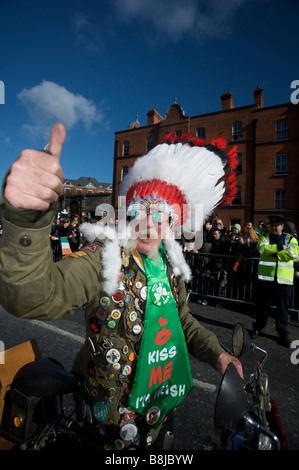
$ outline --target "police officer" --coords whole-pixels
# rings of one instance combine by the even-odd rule
[[[288,311],[291,300],[293,286],[294,272],[294,261],[298,254],[298,242],[293,236],[283,231],[286,219],[280,216],[269,216],[271,229],[270,233],[261,234],[258,241],[257,246],[260,256],[258,270],[258,283],[256,305],[256,320],[253,324],[252,338],[256,338],[267,323],[268,314],[271,302],[276,300],[276,330],[279,336],[279,340],[280,344],[286,347],[290,346],[289,334],[287,330],[289,311]]]

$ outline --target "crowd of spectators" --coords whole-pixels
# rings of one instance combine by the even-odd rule
[[[243,290],[242,300],[254,302],[254,287],[259,255],[256,247],[260,234],[270,232],[272,226],[261,220],[255,228],[251,222],[247,222],[243,229],[237,222],[228,230],[224,227],[221,219],[217,218],[211,223],[206,221],[203,232],[203,242],[200,248],[196,249],[194,241],[184,239],[183,235],[180,240],[184,248],[184,254],[192,272],[192,281],[186,288],[193,293],[198,294],[198,303],[205,305],[212,303],[219,307],[223,306],[225,298],[232,297],[238,299],[240,295],[240,284]],[[50,238],[54,262],[59,261],[63,256],[61,242],[61,238],[67,238],[70,248],[72,252],[80,250],[86,243],[79,229],[79,225],[84,222],[97,223],[102,223],[101,217],[92,218],[83,211],[80,218],[78,214],[71,215],[64,210],[56,214],[53,223]],[[286,222],[284,231],[298,238],[296,228],[292,222]],[[296,259],[295,276],[299,279],[299,261]],[[2,233],[2,223],[0,219],[0,237]],[[234,289],[239,291],[236,293],[231,293]],[[229,289],[230,296],[226,295]],[[250,263],[246,262],[249,258]]]
[[[256,228],[252,222],[247,222],[243,228],[237,222],[228,230],[224,227],[221,219],[216,218],[213,223],[207,222],[204,227],[203,242],[201,248],[197,250],[192,240],[184,242],[184,253],[192,272],[192,281],[188,287],[191,292],[198,294],[198,303],[205,305],[212,302],[218,307],[222,307],[224,303],[224,297],[249,302],[254,302],[255,290],[259,253],[256,247],[260,234],[270,232],[272,227],[264,221],[259,221]],[[295,226],[291,221],[285,224],[284,231],[297,237]]]
[[[55,262],[60,260],[62,256],[61,238],[67,238],[70,248],[72,252],[76,251],[83,247],[84,241],[81,234],[79,230],[79,215],[75,214],[70,217],[67,211],[62,211],[56,215],[52,225],[52,229],[50,234],[50,238],[53,255],[53,259]]]

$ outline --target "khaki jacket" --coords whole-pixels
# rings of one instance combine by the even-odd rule
[[[106,445],[110,448],[118,448],[123,445],[136,447],[136,443],[122,439],[121,430],[124,425],[130,423],[137,427],[141,447],[154,438],[158,430],[153,430],[142,417],[128,408],[127,400],[134,378],[143,328],[143,317],[145,302],[141,294],[141,287],[146,286],[146,279],[131,256],[128,264],[120,274],[118,296],[109,296],[102,290],[101,265],[102,242],[97,241],[57,263],[53,263],[49,235],[52,224],[38,228],[32,223],[24,223],[22,228],[17,215],[18,225],[13,222],[13,210],[4,221],[4,228],[0,243],[0,302],[8,312],[18,317],[43,320],[53,320],[69,314],[82,305],[85,312],[86,340],[75,360],[73,371],[86,378],[86,387],[76,398],[78,413],[105,438]],[[209,363],[216,369],[217,359],[224,350],[213,333],[202,327],[189,311],[186,301],[185,283],[179,278],[175,278],[169,266],[168,275],[173,295],[175,299],[189,352],[199,360]],[[117,351],[119,361],[111,366],[107,356],[111,350]],[[97,408],[97,417],[93,415],[94,406],[101,402],[101,409]],[[132,319],[129,314],[133,309],[138,314]]]

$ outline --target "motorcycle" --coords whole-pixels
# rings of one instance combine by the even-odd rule
[[[224,450],[287,450],[287,442],[282,430],[280,418],[275,401],[270,398],[268,375],[263,371],[268,355],[266,351],[253,343],[247,331],[241,323],[237,323],[233,331],[232,352],[239,359],[250,350],[257,351],[262,354],[262,359],[256,362],[255,370],[250,375],[248,383],[244,384],[233,363],[229,364],[223,377],[219,388],[215,406],[214,423],[218,439],[217,448]]]
[[[26,365],[24,370],[20,370],[5,396],[5,403],[0,430],[0,448],[8,448],[13,450],[88,449],[104,450],[100,437],[93,430],[89,430],[70,415],[66,415],[63,406],[63,398],[67,394],[82,390],[86,386],[83,378],[66,371],[59,362],[51,358],[42,358]],[[232,347],[233,354],[240,359],[250,349],[262,353],[262,361],[257,361],[254,371],[245,385],[233,363],[229,364],[221,381],[217,396],[214,414],[215,435],[213,441],[209,437],[208,442],[198,444],[197,450],[211,449],[224,450],[272,450],[287,449],[287,442],[283,433],[275,401],[270,399],[268,376],[263,370],[268,356],[265,350],[255,345],[241,323],[236,323],[233,334]]]
[[[0,442],[0,447],[9,450],[29,450],[72,449],[89,448],[102,449],[95,436],[72,417],[72,412],[69,417],[65,413],[63,405],[63,398],[67,394],[82,390],[85,386],[84,379],[72,373],[67,372],[59,362],[51,358],[42,358],[26,365],[23,370],[18,371],[17,376],[5,396],[5,404],[1,423]]]

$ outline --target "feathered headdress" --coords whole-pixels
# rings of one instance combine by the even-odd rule
[[[204,221],[217,206],[232,202],[237,192],[236,172],[231,170],[236,169],[238,164],[237,153],[237,147],[233,146],[226,153],[227,140],[221,136],[206,144],[204,140],[184,134],[178,140],[172,131],[155,147],[145,155],[137,159],[132,167],[122,182],[120,196],[125,197],[127,206],[134,201],[150,196],[155,196],[175,207],[174,211],[178,216],[176,222],[176,226],[183,226],[187,232],[196,231],[202,231]],[[120,247],[125,245],[131,233],[124,224],[119,224],[117,232],[107,227],[86,223],[80,226],[80,230],[90,243],[97,238],[107,238],[103,252],[103,270],[104,288],[108,294],[113,294],[117,287],[118,270],[121,263]],[[191,276],[190,267],[186,264],[181,247],[174,237],[168,234],[165,240],[165,247],[175,274],[182,275],[184,280],[190,280]],[[200,217],[193,217],[195,210],[200,207]]]
[[[186,230],[200,231],[205,220],[217,206],[232,202],[237,191],[236,172],[230,171],[238,166],[237,151],[236,145],[226,152],[227,140],[221,136],[205,144],[205,140],[195,137],[190,139],[188,134],[183,134],[179,140],[171,133],[165,136],[160,143],[144,156],[137,159],[133,166],[123,180],[120,191],[120,196],[125,196],[127,206],[132,201],[151,195],[166,201],[171,205],[181,209],[180,218],[176,225],[183,225]],[[201,206],[202,216],[192,220],[192,206]],[[187,144],[182,142],[188,138]],[[224,174],[228,174],[226,180]]]

